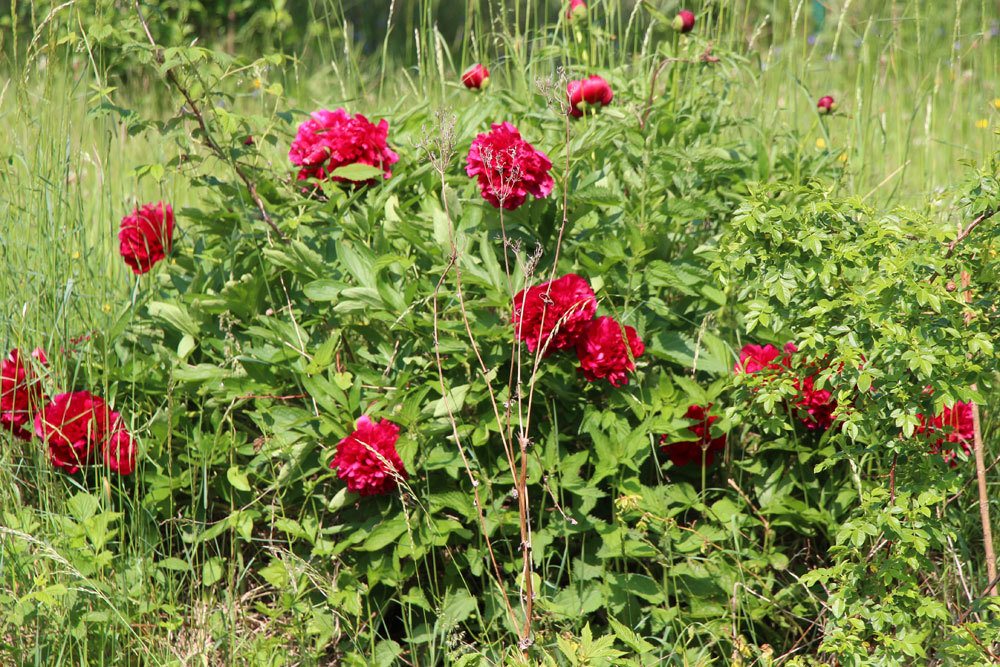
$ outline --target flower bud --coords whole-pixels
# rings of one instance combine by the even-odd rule
[[[570,114],[575,117],[582,117],[584,107],[591,106],[603,107],[613,100],[613,92],[608,82],[598,75],[593,75],[585,79],[569,81],[567,85],[567,93],[570,104]]]
[[[832,96],[824,96],[817,101],[817,111],[821,114],[829,114],[834,112],[838,105]]]
[[[570,2],[566,14],[566,18],[571,21],[575,19],[581,20],[586,18],[588,8],[585,0],[570,0]]]
[[[680,10],[672,23],[672,27],[676,30],[682,33],[687,33],[693,30],[695,23],[695,14],[688,10]]]
[[[490,77],[489,70],[481,64],[478,63],[473,65],[462,74],[461,81],[468,88],[478,90],[484,88],[489,85]]]

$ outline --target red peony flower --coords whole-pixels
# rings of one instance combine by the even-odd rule
[[[591,382],[601,379],[606,379],[614,386],[618,387],[628,383],[628,373],[635,371],[635,360],[643,354],[645,346],[634,328],[626,325],[623,334],[622,325],[609,316],[601,316],[591,321],[578,340],[576,347],[577,354],[584,376]]]
[[[541,344],[547,356],[555,351],[574,347],[578,339],[596,313],[597,303],[595,294],[587,281],[576,274],[568,274],[560,278],[520,291],[513,299],[513,322],[517,339],[525,342],[529,351],[534,352]]]
[[[688,10],[680,10],[673,21],[672,26],[674,29],[682,33],[687,33],[694,29],[696,17],[694,13]]]
[[[361,114],[350,116],[342,107],[333,111],[321,110],[313,112],[310,119],[300,125],[289,151],[289,157],[292,163],[301,167],[298,173],[298,180],[331,178],[335,181],[344,181],[348,179],[329,175],[336,169],[353,164],[364,164],[381,168],[387,180],[391,175],[390,167],[400,159],[387,145],[388,123],[384,119],[376,126]],[[366,182],[370,184],[377,182],[373,179]]]
[[[31,440],[30,420],[44,400],[39,382],[18,349],[13,349],[0,365],[0,431],[10,433],[14,436],[24,440]],[[33,354],[42,364],[46,363],[44,353],[39,347]]]
[[[567,92],[570,104],[570,114],[576,117],[583,117],[581,106],[590,107],[596,106],[603,107],[610,103],[613,98],[613,92],[608,82],[598,75],[593,75],[585,79],[569,81],[567,85]]]
[[[781,370],[790,368],[791,354],[797,351],[797,347],[792,343],[788,343],[784,346],[785,356],[775,346],[768,344],[763,346],[752,344],[745,344],[741,350],[738,361],[734,368],[734,372],[738,374],[745,373],[749,374],[756,373],[762,370]]]
[[[122,218],[118,235],[121,256],[135,274],[143,274],[147,272],[171,250],[174,224],[174,214],[171,206],[162,202],[145,205]]]
[[[676,466],[682,466],[690,464],[701,464],[704,456],[705,466],[713,464],[715,453],[724,449],[726,444],[726,434],[712,439],[710,428],[713,423],[718,420],[718,416],[706,414],[712,406],[711,402],[708,406],[690,405],[685,414],[686,418],[696,422],[687,428],[695,436],[696,440],[671,443],[665,443],[667,435],[661,436],[660,441],[662,450]]]
[[[98,446],[104,441],[111,419],[109,408],[103,400],[86,391],[56,395],[35,418],[35,433],[49,446],[49,457],[53,465],[64,469],[69,473],[74,473],[91,460]]]
[[[113,471],[124,476],[130,475],[135,470],[136,462],[136,446],[133,438],[126,428],[120,414],[112,411],[109,418],[110,427],[109,432],[102,442],[102,453],[105,464]]]
[[[967,456],[971,454],[974,440],[974,423],[971,403],[963,402],[957,402],[951,407],[944,407],[940,414],[929,420],[922,414],[916,414],[921,423],[916,427],[915,432],[929,439],[933,438],[930,444],[930,450],[932,454],[941,453],[943,459],[953,467],[957,466],[957,452],[954,447],[944,448],[946,442],[952,445],[959,445]]]
[[[587,14],[587,5],[585,0],[570,0],[566,14],[566,18],[569,20],[580,19],[585,18]]]
[[[346,482],[348,490],[363,496],[368,496],[388,493],[397,487],[398,479],[408,479],[408,474],[395,447],[399,434],[399,426],[389,421],[374,422],[367,416],[363,416],[358,420],[356,430],[338,443],[334,457],[329,468],[337,470],[338,477]]]
[[[837,109],[837,104],[833,97],[829,96],[824,96],[819,99],[817,103],[817,111],[821,114],[828,114],[833,112]]]
[[[522,139],[518,130],[510,122],[493,123],[491,132],[479,134],[472,143],[467,160],[467,175],[477,178],[482,197],[495,207],[515,210],[524,203],[528,194],[538,198],[548,197],[555,183],[549,173],[553,165],[547,156]]]
[[[799,393],[794,402],[799,412],[799,420],[810,430],[828,430],[834,423],[834,412],[838,406],[830,391],[814,389],[815,376],[807,376],[802,380],[796,379],[795,386]]]
[[[468,88],[478,90],[488,86],[490,79],[490,75],[489,71],[484,65],[477,63],[468,68],[462,75],[461,79],[463,84]]]

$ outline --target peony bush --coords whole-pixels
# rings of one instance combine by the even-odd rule
[[[78,355],[103,345],[109,360],[78,376],[14,349],[0,365],[0,427],[26,451],[43,450],[78,525],[129,520],[165,537],[152,582],[127,572],[107,586],[173,587],[192,605],[204,594],[248,602],[298,660],[323,664],[743,664],[821,660],[850,665],[963,660],[999,636],[995,599],[984,594],[948,608],[932,594],[957,535],[954,498],[974,476],[978,409],[996,375],[996,230],[986,222],[1000,205],[994,163],[967,183],[961,216],[984,227],[959,237],[924,210],[880,211],[832,190],[844,167],[821,156],[803,155],[792,132],[764,145],[729,100],[740,57],[699,37],[709,18],[685,10],[649,29],[664,42],[647,58],[614,69],[573,57],[525,96],[480,64],[450,73],[455,92],[439,110],[382,108],[325,91],[318,110],[299,110],[275,93],[272,114],[243,113],[233,104],[231,59],[197,47],[135,46],[185,107],[174,118],[146,125],[181,147],[171,163],[198,193],[185,206],[156,202],[136,207],[119,222],[118,249],[133,295],[117,327],[79,339]],[[570,40],[593,28],[600,9],[575,0],[560,11]],[[113,570],[107,542],[89,536],[87,577]],[[131,609],[140,628],[177,616],[170,602]],[[816,111],[832,115],[834,99],[823,97]]]

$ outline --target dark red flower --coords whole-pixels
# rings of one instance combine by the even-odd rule
[[[553,165],[547,155],[537,150],[529,143],[523,140],[518,130],[508,122],[492,124],[491,132],[478,134],[472,143],[467,160],[467,175],[477,178],[482,197],[494,206],[512,210],[516,209],[524,203],[528,194],[538,198],[548,197],[555,183],[549,173]]]
[[[143,274],[147,272],[171,250],[174,224],[174,214],[171,206],[162,202],[158,202],[145,205],[122,218],[118,235],[121,255],[124,260],[131,268],[135,274]]]
[[[560,278],[520,291],[513,299],[513,322],[517,339],[525,342],[529,351],[534,352],[541,344],[547,356],[555,351],[574,347],[578,339],[596,313],[597,303],[595,295],[587,280],[575,274],[568,274]]]
[[[787,343],[784,347],[784,355],[773,345],[769,344],[762,346],[754,344],[745,344],[740,352],[739,360],[734,367],[734,372],[738,374],[744,373],[751,374],[766,369],[776,371],[790,368],[791,356],[798,348],[792,343]]]
[[[587,5],[585,0],[570,0],[566,13],[566,17],[568,20],[581,19],[586,17],[587,13]]]
[[[682,33],[687,33],[694,29],[696,17],[694,13],[688,10],[680,10],[673,21],[672,26],[674,29]]]
[[[473,65],[463,73],[461,78],[462,82],[467,88],[479,90],[489,85],[490,78],[489,70],[483,65],[478,63]]]
[[[832,398],[832,394],[827,389],[820,390],[815,388],[815,375],[805,377],[803,380],[796,379],[795,384],[798,394],[794,401],[800,421],[810,430],[828,430],[834,423],[834,412],[837,407],[837,402]]]
[[[608,82],[598,75],[593,75],[585,79],[569,81],[567,85],[567,93],[570,104],[570,114],[576,117],[583,117],[583,112],[581,106],[588,107],[604,107],[613,100],[613,92]]]
[[[826,114],[834,112],[838,105],[832,96],[822,96],[817,103],[817,111],[821,114]]]
[[[696,422],[687,428],[695,436],[695,440],[670,443],[665,443],[667,435],[661,436],[660,441],[662,450],[670,459],[675,466],[682,466],[692,464],[701,464],[703,459],[706,466],[713,464],[715,453],[724,449],[726,444],[726,434],[713,438],[711,434],[710,427],[719,417],[707,414],[712,405],[711,403],[706,406],[692,405],[686,410],[685,417]]]
[[[635,360],[644,353],[645,347],[633,326],[623,326],[611,317],[601,316],[591,321],[578,339],[576,350],[583,374],[591,382],[601,379],[606,379],[615,387],[628,384],[628,374],[635,370]]]
[[[334,457],[329,468],[337,470],[338,477],[346,482],[348,490],[363,496],[368,496],[388,493],[396,488],[399,480],[408,478],[408,474],[395,447],[399,434],[399,426],[389,421],[374,422],[367,416],[362,416],[357,423],[356,430],[338,443]]]
[[[244,139],[243,144],[246,146],[251,146],[255,145],[255,140],[253,136],[249,135]]]
[[[953,467],[957,465],[957,450],[953,447],[945,447],[945,443],[952,445],[959,445],[966,455],[971,455],[974,438],[974,424],[972,408],[972,404],[967,402],[957,402],[951,407],[944,407],[941,413],[929,420],[922,414],[916,414],[920,422],[914,432],[930,440],[930,450],[932,454],[941,453],[943,459]]]
[[[77,472],[81,466],[91,461],[99,445],[103,444],[111,419],[110,409],[103,400],[86,391],[56,395],[35,417],[35,433],[48,445],[50,462],[72,474]]]
[[[14,436],[24,440],[31,440],[31,417],[41,405],[44,399],[39,381],[18,349],[13,349],[0,365],[0,431],[10,433]],[[45,356],[40,347],[33,354],[41,363],[45,364]]]
[[[110,470],[124,476],[130,475],[135,470],[136,462],[136,446],[133,438],[126,428],[120,414],[112,411],[109,418],[110,427],[108,432],[103,439],[101,447],[104,461]]]
[[[331,176],[331,172],[341,167],[354,164],[363,164],[381,168],[386,179],[392,175],[390,167],[400,159],[387,145],[388,123],[384,118],[377,126],[360,114],[350,116],[342,107],[333,111],[321,110],[313,112],[310,119],[300,125],[289,151],[289,157],[292,163],[301,167],[298,173],[298,180],[313,178],[321,180],[329,178],[341,182],[347,180],[341,177]],[[366,183],[376,183],[375,178]]]

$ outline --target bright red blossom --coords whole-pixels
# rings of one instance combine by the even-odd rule
[[[72,474],[91,461],[98,446],[103,442],[111,422],[111,412],[103,400],[86,391],[58,394],[35,417],[35,433],[48,445],[50,460],[54,466],[62,468]]]
[[[383,119],[377,126],[360,114],[350,116],[342,107],[333,111],[319,110],[312,113],[310,119],[301,124],[289,150],[289,160],[299,167],[298,180],[331,178],[331,172],[338,168],[353,164],[364,164],[381,168],[387,180],[391,175],[390,167],[400,159],[387,145],[388,123]],[[342,181],[347,180],[334,176],[331,180]],[[374,178],[367,183],[375,183]]]
[[[171,250],[174,224],[174,214],[171,206],[162,202],[158,202],[145,205],[122,218],[118,235],[121,255],[125,262],[135,274],[143,274],[147,272]]]
[[[837,404],[829,390],[814,388],[816,376],[812,375],[800,380],[796,379],[795,384],[798,394],[795,400],[795,405],[798,409],[800,421],[810,430],[827,430],[834,424],[834,414]]]
[[[826,114],[831,113],[836,110],[837,106],[835,99],[831,96],[822,96],[817,103],[817,111],[821,114]]]
[[[472,143],[467,159],[466,174],[477,179],[482,197],[495,207],[513,210],[521,206],[529,194],[537,198],[546,198],[551,192],[555,183],[549,173],[553,165],[548,156],[523,140],[517,128],[508,122],[492,124],[491,132],[478,134]]]
[[[695,436],[695,440],[670,443],[665,443],[667,435],[661,436],[660,441],[662,450],[670,459],[675,466],[682,466],[692,464],[701,464],[704,456],[704,465],[711,465],[714,460],[715,453],[724,449],[726,444],[726,434],[713,438],[710,429],[711,425],[718,420],[718,416],[706,414],[712,406],[711,402],[708,406],[692,405],[686,410],[685,417],[696,422],[687,428]]]
[[[774,371],[790,368],[791,354],[797,351],[797,347],[792,343],[786,343],[784,356],[774,345],[769,344],[762,346],[754,344],[747,344],[741,349],[738,362],[734,367],[734,372],[738,374],[742,373],[753,374],[765,369]]]
[[[109,420],[110,424],[109,432],[102,440],[102,454],[105,464],[113,471],[124,476],[130,475],[134,471],[136,464],[136,447],[133,437],[126,429],[120,414],[116,412],[111,412]]]
[[[613,92],[608,82],[598,75],[593,75],[585,79],[569,81],[567,85],[567,93],[570,104],[570,109],[569,113],[575,117],[583,117],[583,111],[582,107],[602,107],[610,104],[613,98]]]
[[[944,407],[941,413],[929,420],[923,414],[916,414],[921,423],[916,427],[915,432],[931,441],[930,448],[932,454],[941,453],[943,459],[953,467],[957,465],[957,450],[953,447],[944,447],[946,442],[950,445],[959,445],[967,456],[972,453],[972,444],[974,440],[974,426],[972,404],[967,402],[957,402],[951,407]]]
[[[628,384],[628,374],[635,370],[635,360],[644,353],[645,346],[634,328],[626,325],[623,333],[621,324],[609,316],[601,316],[591,321],[577,342],[576,349],[583,374],[590,381],[605,379],[616,387]]]
[[[334,457],[330,464],[330,468],[336,470],[338,477],[346,483],[349,491],[357,493],[363,497],[388,493],[395,489],[399,479],[408,479],[408,474],[395,447],[399,434],[399,426],[389,421],[374,422],[367,416],[363,416],[358,420],[356,430],[338,443]]]
[[[546,356],[556,351],[574,347],[580,336],[596,313],[597,303],[595,294],[587,281],[577,274],[568,274],[560,278],[520,291],[513,299],[513,322],[517,339],[525,342],[529,351],[533,352],[540,346],[544,347]]]
[[[31,440],[31,417],[41,405],[43,398],[40,383],[18,349],[13,349],[0,365],[0,431],[7,432],[23,440]],[[41,363],[45,363],[45,356],[40,347],[33,354]]]
[[[468,68],[462,75],[461,79],[463,84],[468,88],[478,90],[485,87],[489,84],[490,76],[489,70],[482,64],[477,63]]]

